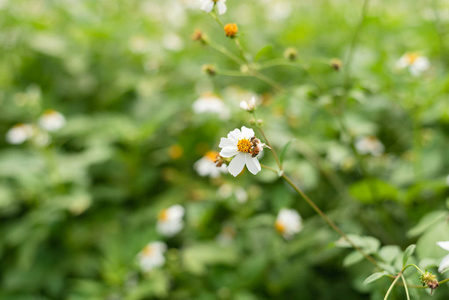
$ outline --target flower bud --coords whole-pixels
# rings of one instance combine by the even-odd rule
[[[427,285],[431,290],[431,295],[433,291],[433,290],[437,289],[439,286],[438,280],[436,279],[436,275],[434,275],[426,270],[426,272],[422,275],[421,275],[419,279],[420,279],[424,287],[425,286]]]
[[[342,61],[338,59],[335,59],[335,58],[330,61],[330,65],[335,71],[339,71],[342,67]]]
[[[284,57],[289,60],[291,61],[295,61],[297,58],[298,53],[296,49],[292,47],[288,47],[284,52]]]
[[[238,32],[238,28],[236,24],[234,23],[229,23],[224,26],[224,30],[227,37],[234,38]]]
[[[212,65],[203,65],[202,67],[202,71],[206,74],[210,76],[215,76],[216,74],[216,70],[214,66]]]
[[[202,31],[198,29],[196,29],[192,35],[191,37],[193,41],[199,41],[204,43],[205,41],[205,37]]]

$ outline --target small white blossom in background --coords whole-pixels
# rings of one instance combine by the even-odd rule
[[[217,6],[218,12],[221,15],[225,13],[226,13],[227,9],[226,4],[225,5],[226,0],[200,0],[201,4],[201,10],[206,11],[204,12],[210,13],[215,5]]]
[[[153,242],[146,245],[137,255],[141,269],[146,272],[150,271],[150,270],[164,265],[165,261],[164,253],[167,248],[166,244],[162,242]]]
[[[407,52],[398,60],[396,64],[396,68],[401,69],[408,68],[410,73],[414,76],[418,76],[422,74],[424,72],[429,69],[430,65],[429,59],[425,57],[413,52]]]
[[[440,273],[449,268],[449,255],[446,255],[442,260],[439,266],[438,270]],[[449,251],[449,241],[440,241],[436,243],[436,244],[443,249]]]
[[[296,210],[283,208],[280,211],[275,222],[275,228],[283,237],[287,239],[291,239],[295,234],[299,233],[302,229],[302,219]]]
[[[184,45],[184,43],[180,36],[174,33],[166,33],[162,38],[162,44],[167,50],[174,51],[179,51],[183,49]]]
[[[222,199],[226,199],[232,196],[235,196],[236,201],[241,204],[246,203],[248,200],[248,194],[244,188],[240,187],[234,187],[228,184],[222,184],[217,190],[217,196]]]
[[[206,176],[210,176],[211,178],[215,178],[219,177],[222,173],[226,173],[227,169],[227,168],[225,164],[223,164],[219,167],[217,166],[216,159],[219,154],[218,152],[214,151],[208,151],[204,156],[196,162],[195,161],[194,167],[197,172],[199,175],[204,177]]]
[[[145,36],[139,35],[135,35],[130,38],[130,39],[128,43],[129,48],[133,53],[138,54],[142,54],[148,52],[150,49],[150,42]]]
[[[32,125],[28,124],[17,124],[7,131],[6,136],[6,140],[8,143],[16,145],[21,144],[30,139],[34,136],[35,130]]]
[[[162,236],[171,237],[175,235],[181,231],[183,227],[184,223],[182,219],[184,215],[184,208],[180,205],[174,205],[158,213],[157,230]]]
[[[220,119],[228,119],[230,116],[230,110],[221,99],[213,94],[204,94],[194,102],[192,107],[194,112],[198,114],[205,113],[210,113],[218,115]]]
[[[64,116],[60,113],[54,110],[46,110],[39,119],[38,122],[39,126],[44,129],[48,131],[53,132],[58,130],[62,128],[66,124],[66,120]]]
[[[358,152],[363,155],[366,154],[370,154],[374,156],[381,156],[384,152],[384,146],[376,137],[372,136],[367,136],[359,138],[358,138],[355,144],[355,146]]]
[[[256,99],[253,95],[250,100],[246,101],[241,101],[240,103],[240,107],[245,110],[249,112],[251,112],[255,110],[256,108]]]
[[[254,152],[256,147],[253,146],[252,139],[254,136],[254,132],[252,129],[242,126],[241,130],[237,129],[234,130],[229,133],[226,138],[221,138],[219,146],[221,149],[220,156],[225,157],[233,157],[228,167],[229,173],[235,177],[242,171],[245,165],[251,173],[255,175],[262,170],[257,157],[259,153]],[[258,151],[262,151],[265,145],[261,143],[257,147]]]
[[[35,132],[34,136],[32,137],[32,141],[38,146],[43,147],[48,146],[51,142],[51,137],[49,133],[45,131],[37,129]]]
[[[234,193],[236,198],[237,202],[241,204],[246,203],[248,200],[248,195],[246,191],[242,187],[238,187],[235,191]]]

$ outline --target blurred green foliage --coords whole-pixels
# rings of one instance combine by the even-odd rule
[[[232,130],[248,124],[250,117],[237,104],[255,92],[263,102],[256,115],[264,121],[266,134],[278,152],[293,139],[283,158],[286,173],[347,233],[394,274],[401,269],[403,250],[411,243],[418,245],[411,261],[434,272],[446,253],[435,242],[449,240],[449,229],[447,208],[449,163],[448,39],[449,3],[444,1],[371,0],[363,26],[351,47],[360,20],[363,1],[227,0],[228,10],[221,20],[238,24],[242,46],[257,67],[284,60],[283,53],[288,46],[298,49],[297,67],[278,65],[260,71],[289,91],[281,94],[268,84],[250,76],[236,77],[219,75],[241,70],[240,66],[222,54],[189,38],[195,29],[200,29],[214,42],[239,55],[234,43],[194,0],[139,1],[81,0],[0,0],[0,132],[5,134],[15,123],[35,123],[45,109],[54,109],[66,115],[67,126],[52,134],[52,143],[44,148],[28,142],[13,146],[0,138],[0,299],[238,299],[382,299],[392,281],[385,276],[365,286],[362,281],[377,270],[356,251],[336,247],[338,237],[292,189],[267,169],[254,176],[247,171],[235,178],[225,174],[217,179],[201,178],[192,166],[208,149],[218,150],[218,140]],[[185,225],[180,234],[166,239],[155,231],[158,211],[178,203],[186,208]],[[149,241],[164,240],[168,246],[165,266],[146,273],[141,272],[135,256]],[[304,219],[304,230],[288,242],[273,229],[276,215],[282,207],[296,208]],[[205,92],[217,93],[232,112],[227,121],[210,114],[195,114],[191,104]],[[396,61],[408,50],[429,57],[431,68],[419,77],[395,68]],[[386,148],[381,156],[361,155],[354,151],[354,140],[365,135],[375,135]],[[224,244],[217,239],[224,225],[232,228],[231,242]],[[210,78],[200,71],[203,64],[215,65],[219,74]],[[412,299],[430,299],[428,290],[410,289]],[[432,299],[447,299],[447,282],[435,291]],[[396,286],[389,299],[405,299],[404,289]],[[409,283],[419,285],[418,274],[409,270],[405,274]],[[260,162],[274,167],[273,157],[267,150]],[[339,72],[328,65],[334,57],[344,62]],[[240,201],[234,193],[241,187],[247,192],[247,201]],[[216,191],[224,186],[232,192],[224,197]],[[350,61],[346,61],[350,49],[354,50]]]

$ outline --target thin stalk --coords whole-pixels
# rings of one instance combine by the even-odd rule
[[[424,273],[417,265],[413,264],[408,264],[410,265],[405,266],[402,271],[402,272],[404,271],[409,267],[413,267],[417,269],[421,274],[422,275],[424,275]]]
[[[211,11],[209,14],[220,26],[223,30],[224,26],[223,23],[221,21],[217,16],[214,11]]]
[[[259,125],[258,128],[260,131],[267,145],[269,146],[275,160],[279,168],[279,171],[282,171],[282,167],[279,159],[276,153],[276,152],[267,138],[263,130]]]
[[[262,168],[268,169],[269,170],[275,173],[276,174],[278,174],[278,171],[274,169],[263,164],[260,164]]]
[[[378,267],[377,261],[366,253],[361,248],[354,244],[340,228],[321,210],[303,191],[297,187],[289,177],[283,172],[282,176],[292,187],[297,193],[301,195],[304,200],[321,216],[328,225],[348,242],[353,248],[359,252],[370,262],[377,267]]]
[[[252,77],[252,75],[239,72],[240,71],[223,70],[218,70],[217,73],[217,75],[229,76],[240,77]]]
[[[388,290],[384,298],[384,300],[387,300],[389,295],[397,281],[399,280],[401,274],[397,276],[396,277],[394,281],[393,281]]]
[[[403,282],[405,291],[406,293],[407,300],[410,300],[410,298],[407,285],[406,281],[403,275],[404,274],[401,274],[401,278]]]
[[[234,54],[225,48],[212,42],[209,40],[207,40],[206,43],[208,45],[215,50],[225,55],[240,65],[244,63],[243,61]]]

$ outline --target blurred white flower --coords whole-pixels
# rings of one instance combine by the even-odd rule
[[[242,187],[238,187],[234,192],[237,202],[242,204],[247,202],[248,200],[248,195],[246,191]]]
[[[66,124],[66,120],[64,116],[60,113],[54,110],[46,110],[40,118],[38,122],[39,126],[44,129],[51,132],[56,131],[60,129]]]
[[[440,273],[446,269],[449,268],[449,255],[446,255],[442,260],[439,266],[438,270]],[[440,241],[436,243],[436,244],[443,249],[449,251],[449,241]]]
[[[384,150],[384,146],[376,137],[372,136],[366,136],[364,137],[358,138],[355,144],[355,146],[358,152],[363,155],[366,154],[370,154],[374,156],[380,156],[383,154]]]
[[[225,5],[226,0],[200,0],[201,4],[201,10],[206,11],[204,12],[210,13],[215,5],[217,6],[218,12],[221,15],[225,13],[226,13],[227,9],[226,4]]]
[[[136,36],[132,36],[129,41],[129,47],[132,52],[136,54],[140,54],[148,52],[150,49],[150,44],[149,40],[145,37],[141,35],[134,35]]]
[[[234,187],[228,184],[222,184],[217,190],[217,196],[222,199],[226,199],[234,195],[237,202],[240,203],[246,203],[248,200],[248,194],[244,188],[240,187]]]
[[[194,102],[192,107],[194,112],[198,114],[205,113],[210,113],[217,114],[220,119],[228,119],[230,116],[230,112],[228,108],[222,100],[216,96],[212,94],[204,94]]]
[[[161,266],[165,264],[165,259],[164,255],[163,255],[167,248],[166,244],[162,242],[153,242],[146,245],[137,255],[141,269],[146,272],[150,270]]]
[[[201,176],[206,177],[204,176],[209,176],[213,178],[219,177],[221,173],[226,173],[227,169],[226,165],[224,164],[219,167],[217,165],[215,161],[219,153],[215,151],[208,151],[203,157],[196,162],[195,161],[194,167],[198,174]]]
[[[162,38],[162,45],[168,50],[175,51],[179,51],[183,49],[184,45],[184,44],[180,36],[174,33],[166,33]]]
[[[299,233],[302,229],[302,219],[296,210],[283,208],[280,211],[275,222],[275,228],[283,237],[287,239],[291,239],[295,234]]]
[[[253,95],[250,100],[246,101],[241,101],[240,103],[240,107],[245,110],[249,112],[251,112],[255,110],[256,108],[256,99]]]
[[[237,129],[234,130],[229,133],[226,138],[221,138],[219,146],[222,149],[220,153],[221,157],[234,157],[230,163],[228,167],[229,173],[235,177],[242,171],[245,165],[251,173],[255,175],[262,170],[259,162],[257,158],[257,153],[254,157],[253,146],[251,140],[254,136],[254,132],[253,129],[247,128],[244,126],[242,126],[241,130]]]
[[[44,147],[49,145],[51,141],[51,137],[48,132],[41,130],[35,130],[35,132],[32,138],[32,141],[38,146]]]
[[[429,69],[430,65],[429,59],[425,57],[413,52],[407,52],[398,60],[396,64],[396,68],[401,69],[407,68],[408,67],[410,73],[414,76],[418,76],[425,71]]]
[[[184,223],[182,219],[184,215],[184,208],[180,205],[175,205],[163,210],[158,214],[157,230],[160,234],[164,236],[170,237],[175,235],[182,230]]]
[[[35,130],[32,125],[28,124],[21,124],[14,125],[11,129],[10,128],[6,134],[6,141],[11,144],[15,144],[16,145],[24,143],[27,140],[33,137]]]

